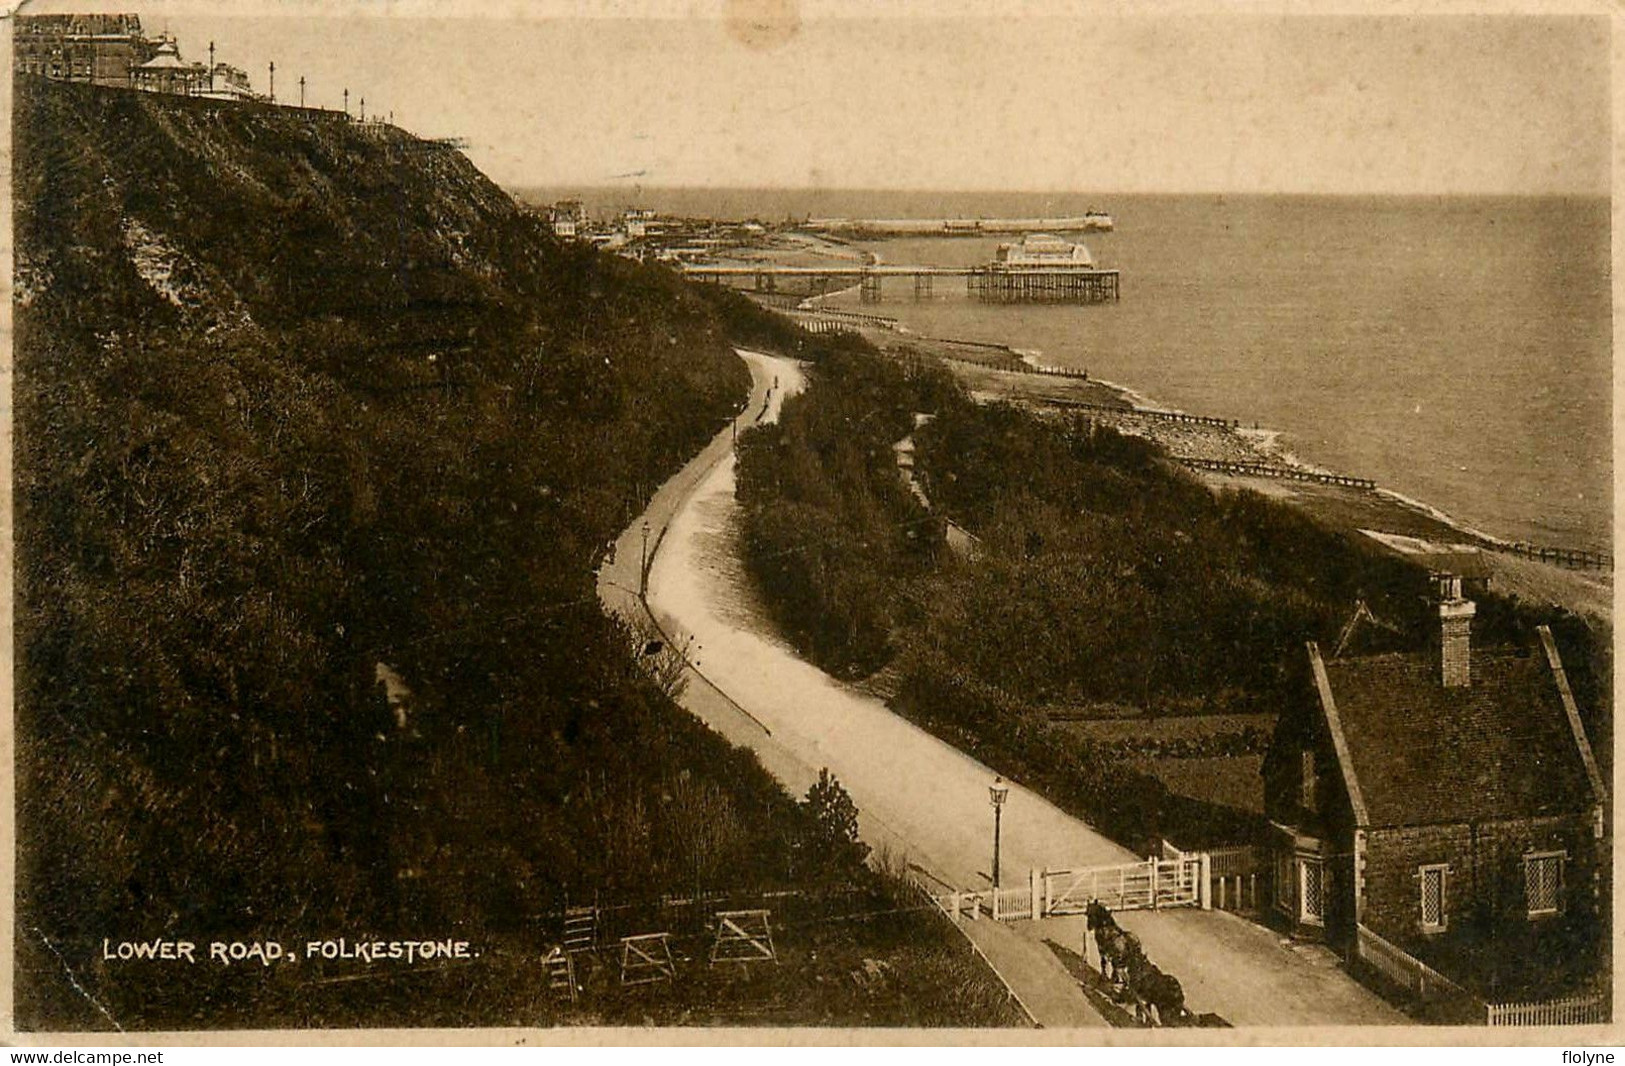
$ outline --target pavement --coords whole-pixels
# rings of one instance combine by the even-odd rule
[[[987,789],[996,775],[986,766],[897,716],[882,703],[804,662],[778,637],[740,561],[731,430],[726,430],[656,493],[647,512],[626,531],[599,577],[599,593],[608,607],[637,617],[645,611],[636,594],[645,520],[653,556],[648,578],[647,609],[669,638],[688,648],[690,682],[680,702],[730,741],[750,748],[792,794],[802,794],[825,766],[840,780],[860,809],[860,834],[875,850],[911,864],[943,884],[977,889],[989,885],[994,825]],[[1405,1018],[1349,978],[1331,956],[1283,946],[1274,934],[1233,915],[1192,910],[1123,913],[1121,923],[1141,936],[1150,957],[1183,982],[1192,1011],[1215,1011],[1238,1025],[1404,1024]],[[1082,918],[1011,922],[961,921],[960,926],[1039,1025],[1061,1029],[1105,1025],[1045,940],[1077,950],[1083,939]],[[1013,784],[1002,815],[1001,868],[1005,885],[1025,883],[1028,869],[1123,863],[1138,858],[1029,790]],[[778,402],[804,385],[801,369],[792,361],[741,351],[753,374],[753,392],[740,421],[777,418]]]

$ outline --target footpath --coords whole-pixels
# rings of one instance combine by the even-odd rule
[[[990,884],[993,825],[987,789],[995,773],[977,761],[892,713],[882,702],[815,669],[778,638],[739,560],[731,428],[658,492],[646,513],[623,535],[598,584],[606,605],[656,622],[689,655],[689,684],[680,702],[730,741],[750,748],[791,793],[801,795],[825,766],[841,780],[860,809],[860,834],[872,848],[944,885],[976,890]],[[1141,936],[1151,957],[1185,983],[1189,1007],[1244,1025],[1404,1024],[1405,1018],[1352,980],[1329,952],[1288,947],[1267,931],[1230,914],[1193,911],[1125,912],[1121,922]],[[1105,1025],[1049,944],[1077,953],[1084,943],[1082,918],[1002,923],[987,918],[958,924],[1038,1024],[1059,1029]],[[1002,862],[1006,885],[1025,879],[1028,869],[1115,864],[1137,858],[1020,785],[1012,787],[1003,811]],[[744,352],[756,384],[743,418],[775,418],[782,396],[801,388],[801,370],[792,362]],[[653,558],[647,578],[647,606],[637,596],[645,519]]]
[[[741,414],[682,469],[657,490],[645,511],[619,536],[613,553],[598,570],[598,595],[607,610],[658,629],[680,648],[692,637],[669,615],[657,620],[639,594],[645,535],[652,559],[660,560],[676,515],[692,502],[699,488],[722,469],[729,501],[732,497],[732,442],[736,429],[777,418],[780,401],[804,384],[799,366],[792,361],[741,351],[752,371],[753,390]],[[1048,1028],[1106,1027],[1106,1023],[1048,947],[990,920],[961,923],[962,931],[1037,1025]],[[803,795],[817,779],[819,769],[829,765],[776,739],[773,731],[718,687],[705,673],[706,650],[691,645],[685,688],[678,702],[733,744],[753,750],[762,764],[793,795]],[[860,813],[862,838],[875,850],[911,863],[935,878],[946,874],[923,867],[906,837],[880,820],[872,810]]]

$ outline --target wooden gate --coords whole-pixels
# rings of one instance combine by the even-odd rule
[[[1083,913],[1091,900],[1097,900],[1113,911],[1204,905],[1203,878],[1204,857],[1199,854],[1187,854],[1177,858],[1152,858],[1136,863],[1065,870],[1046,870],[1041,874],[1042,914],[1061,915]]]

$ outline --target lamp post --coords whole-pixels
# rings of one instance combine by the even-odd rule
[[[1002,808],[1008,796],[1009,787],[1002,782],[1002,777],[997,777],[989,789],[990,798],[995,812],[995,827],[992,875],[993,887],[997,890],[1000,886],[1000,853]]]
[[[269,63],[269,94],[270,102],[274,104],[276,99],[274,79],[275,67],[274,61]]]
[[[649,524],[646,520],[642,525],[642,550],[640,560],[640,598],[646,597],[649,564],[648,551],[648,540],[650,528]]]

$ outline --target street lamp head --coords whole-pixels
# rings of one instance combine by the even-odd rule
[[[992,804],[996,807],[1000,807],[1006,801],[1010,788],[1002,782],[1002,777],[996,777],[994,783],[989,787],[989,791]]]

